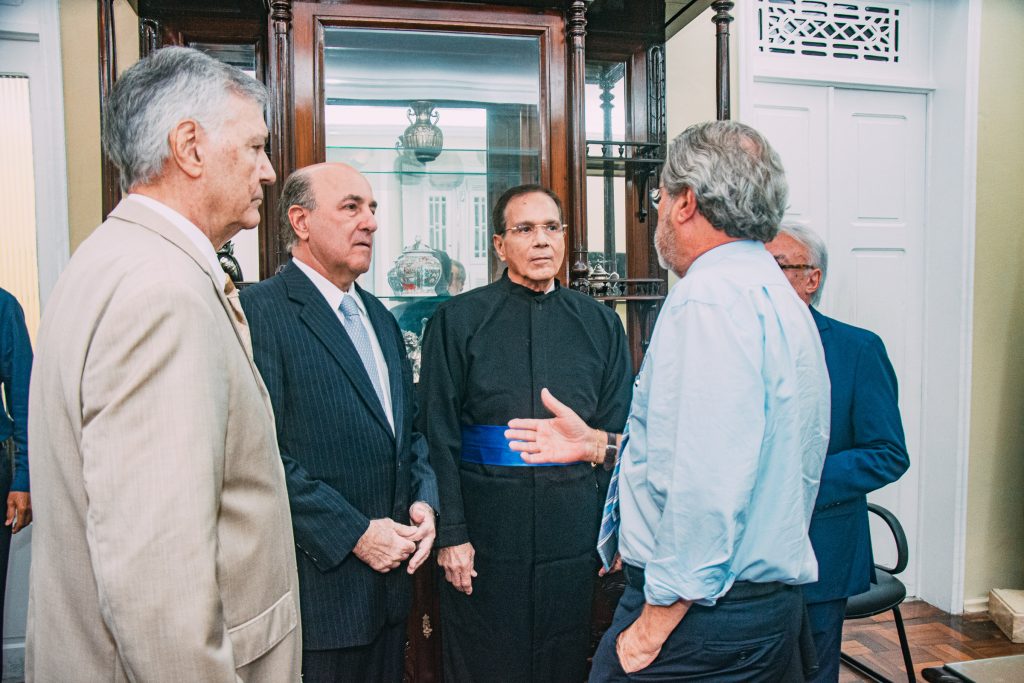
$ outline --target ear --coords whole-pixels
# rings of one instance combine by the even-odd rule
[[[300,242],[308,241],[309,237],[309,211],[298,205],[293,205],[289,207],[288,214],[289,222]]]
[[[192,178],[198,178],[202,173],[204,165],[204,155],[201,148],[205,135],[198,123],[191,119],[186,119],[179,122],[172,130],[169,135],[169,144],[172,158],[174,163],[183,173]]]
[[[499,234],[494,234],[492,237],[492,241],[495,251],[502,262],[506,261],[503,236]]]
[[[669,217],[672,222],[678,224],[685,223],[693,217],[697,210],[696,198],[692,189],[688,187],[684,187],[676,197],[672,203]]]
[[[820,286],[822,273],[820,269],[814,267],[809,273],[806,281],[805,292],[809,299],[816,293]]]

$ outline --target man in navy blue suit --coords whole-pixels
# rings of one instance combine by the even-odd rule
[[[270,394],[285,471],[297,549],[303,634],[303,679],[308,683],[347,681],[396,683],[402,679],[404,624],[411,602],[411,574],[428,558],[434,539],[437,486],[422,436],[413,431],[412,372],[396,320],[376,298],[359,287],[354,280],[370,268],[377,205],[368,181],[354,169],[344,164],[328,163],[297,170],[285,181],[280,202],[282,224],[291,227],[284,244],[293,257],[279,274],[244,291],[241,300],[251,328],[254,358]]]
[[[820,667],[813,681],[838,681],[843,619],[848,597],[866,591],[874,577],[866,494],[897,480],[908,468],[909,462],[897,400],[897,380],[881,340],[876,334],[826,317],[813,308],[820,298],[827,270],[827,252],[823,242],[815,233],[799,225],[783,225],[777,237],[767,245],[802,300],[808,304],[820,334],[831,383],[831,433],[816,503],[810,526],[810,537],[818,562],[818,582],[803,587]]]

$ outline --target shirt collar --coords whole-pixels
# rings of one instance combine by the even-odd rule
[[[220,264],[219,259],[208,236],[204,233],[193,223],[178,212],[161,202],[151,197],[136,193],[130,193],[127,199],[141,204],[161,215],[185,236],[199,251],[212,267],[212,273],[216,275],[225,274]]]
[[[755,240],[739,240],[722,244],[707,251],[694,260],[687,271],[687,275],[704,268],[710,267],[724,259],[736,255],[746,254],[767,253],[763,243]]]
[[[502,274],[502,280],[505,281],[510,288],[516,288],[534,296],[545,296],[562,287],[557,277],[553,279],[547,289],[543,292],[538,292],[529,288],[512,281],[508,274],[507,266]]]
[[[356,303],[361,315],[365,318],[367,314],[366,308],[353,283],[348,292],[343,291],[317,271],[293,255],[292,261],[311,281],[324,297],[333,310],[338,311],[345,296],[350,296]]]

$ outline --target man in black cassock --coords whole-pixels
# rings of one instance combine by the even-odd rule
[[[594,551],[608,476],[606,469],[582,462],[566,466],[528,466],[509,446],[503,434],[510,419],[523,416],[549,417],[539,398],[543,387],[559,395],[594,428],[618,434],[625,426],[631,394],[632,371],[623,326],[614,311],[586,296],[562,287],[555,278],[563,260],[566,241],[559,197],[542,186],[528,185],[510,189],[498,201],[493,212],[495,250],[508,267],[500,280],[443,302],[428,324],[424,335],[420,389],[425,402],[416,428],[428,438],[431,465],[437,474],[442,512],[436,542],[445,576],[440,585],[444,676],[447,682],[581,682],[586,676],[592,591],[598,565]],[[606,444],[594,444],[596,462],[603,459]]]

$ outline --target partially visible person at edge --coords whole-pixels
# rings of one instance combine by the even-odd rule
[[[873,333],[832,319],[817,311],[827,272],[828,256],[824,241],[812,230],[797,224],[784,224],[776,238],[766,244],[799,296],[809,308],[820,335],[831,382],[831,433],[809,535],[819,564],[818,581],[803,588],[820,668],[810,680],[821,683],[838,681],[843,622],[848,598],[866,591],[875,578],[868,518],[866,494],[897,480],[910,467],[898,404],[896,377],[881,339]]]
[[[664,303],[634,390],[629,420],[609,492],[597,548],[608,568],[619,551],[627,587],[594,657],[590,681],[664,680],[797,681],[814,662],[800,587],[817,579],[817,563],[807,534],[828,438],[829,384],[821,344],[810,315],[763,245],[774,236],[786,206],[787,186],[779,158],[758,131],[737,122],[711,122],[690,127],[672,142],[661,177],[656,244],[661,263],[680,277]],[[588,427],[545,388],[542,398],[556,418],[512,420],[507,435],[527,462],[599,461],[604,457],[606,436]]]
[[[34,521],[25,671],[29,681],[298,682],[301,662],[297,573],[285,478],[276,440],[271,403],[252,357],[248,326],[234,285],[222,269],[215,251],[241,230],[258,225],[264,185],[276,179],[265,150],[267,90],[259,81],[196,50],[167,46],[140,60],[119,77],[108,98],[103,129],[103,149],[119,170],[124,198],[76,251],[51,294],[39,330],[29,409]]]
[[[2,623],[8,562],[12,535],[27,527],[32,522],[32,511],[29,490],[28,449],[28,409],[29,387],[32,359],[32,350],[22,308],[14,296],[0,288],[0,384],[3,394],[3,403],[0,407],[0,500],[6,500],[5,526],[0,531],[0,643],[2,643]],[[3,652],[0,646],[0,671],[3,666]]]
[[[427,326],[424,338],[420,390],[425,402],[417,427],[429,440],[431,462],[438,477],[442,511],[438,533],[438,561],[445,573],[440,585],[444,679],[453,683],[580,681],[584,678],[589,647],[592,592],[598,566],[592,545],[599,526],[601,502],[610,473],[587,463],[552,467],[532,467],[509,449],[503,434],[507,421],[521,414],[541,418],[550,415],[540,403],[539,388],[552,386],[594,429],[621,432],[627,415],[632,375],[627,343],[620,319],[610,309],[586,296],[562,287],[556,278],[565,254],[565,229],[559,197],[543,186],[525,185],[510,189],[495,202],[493,248],[508,267],[499,280],[443,302]]]

